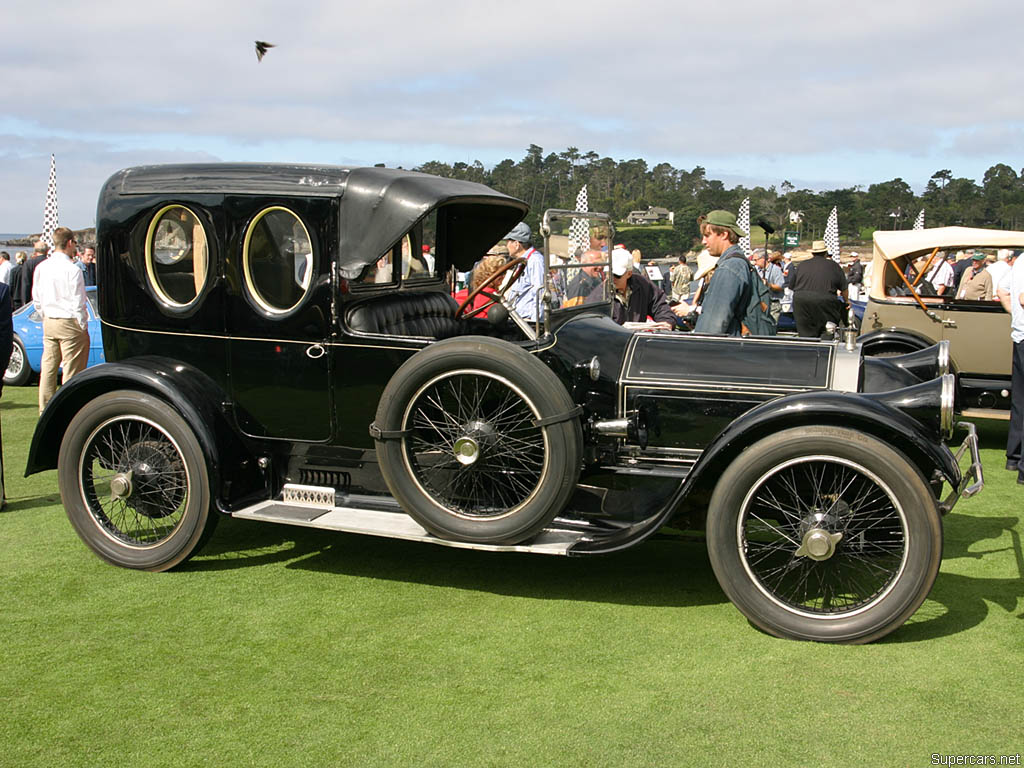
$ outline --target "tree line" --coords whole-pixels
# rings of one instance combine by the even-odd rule
[[[910,229],[923,207],[926,227],[954,225],[1006,229],[1024,229],[1024,169],[1019,173],[1002,162],[987,169],[980,184],[970,178],[954,177],[949,169],[937,170],[928,181],[923,194],[917,195],[902,177],[869,185],[822,191],[799,189],[786,180],[778,186],[726,189],[721,180],[709,179],[701,165],[685,171],[663,162],[651,167],[642,159],[616,161],[592,151],[581,153],[577,147],[546,154],[541,146],[531,144],[519,162],[507,158],[488,170],[479,162],[449,164],[431,160],[415,169],[440,176],[479,182],[529,203],[531,211],[526,221],[536,230],[540,215],[547,208],[573,209],[579,188],[587,184],[590,210],[610,213],[616,221],[624,221],[630,211],[659,206],[675,212],[675,225],[670,229],[630,229],[622,233],[621,240],[649,252],[680,252],[690,249],[699,239],[696,216],[716,208],[737,211],[742,199],[749,197],[752,222],[764,218],[777,232],[772,241],[780,244],[783,230],[800,228],[802,242],[821,238],[831,209],[838,206],[839,235],[842,242],[867,241],[875,229]],[[800,224],[790,224],[790,212],[802,214]]]

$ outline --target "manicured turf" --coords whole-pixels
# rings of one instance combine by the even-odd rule
[[[80,543],[60,507],[55,472],[21,478],[35,417],[35,389],[6,389],[1,402],[10,507],[0,515],[0,766],[418,766],[931,765],[932,754],[1016,754],[1024,751],[1024,593],[1021,522],[1024,491],[1002,467],[1003,424],[984,428],[987,489],[946,518],[945,562],[930,599],[908,624],[882,642],[862,647],[837,647],[777,640],[756,630],[723,598],[700,542],[663,538],[616,556],[577,559],[490,554],[225,519],[206,550],[178,572],[138,573],[105,565]]]

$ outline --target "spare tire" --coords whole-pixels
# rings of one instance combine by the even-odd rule
[[[430,532],[442,538],[481,543],[516,543],[537,534],[564,507],[574,489],[580,471],[582,446],[579,412],[559,378],[535,356],[508,342],[482,337],[442,340],[415,354],[398,369],[383,392],[370,433],[375,437],[381,471],[391,492],[406,512]]]

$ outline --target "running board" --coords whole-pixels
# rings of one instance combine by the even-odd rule
[[[405,513],[350,507],[333,506],[328,508],[269,500],[232,513],[235,518],[288,524],[349,533],[355,533],[422,542],[466,549],[505,552],[524,552],[567,556],[571,547],[586,536],[585,531],[545,530],[528,542],[513,545],[486,544],[442,539],[428,532]]]

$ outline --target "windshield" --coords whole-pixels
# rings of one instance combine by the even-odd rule
[[[552,307],[555,311],[609,301],[612,295],[609,262],[613,230],[607,214],[550,210],[545,213],[542,228],[545,238],[544,250],[548,263],[547,286],[552,298]]]

